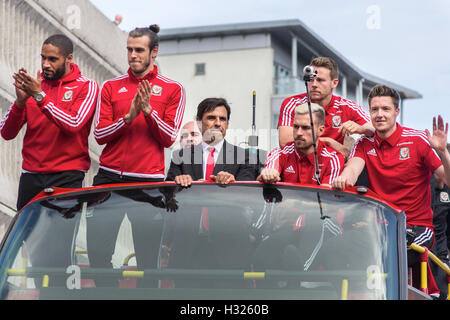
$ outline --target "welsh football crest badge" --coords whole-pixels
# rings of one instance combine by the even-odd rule
[[[444,203],[450,203],[450,201],[449,194],[446,192],[440,192],[440,201]]]
[[[410,151],[408,147],[403,147],[401,148],[400,149],[400,160],[405,160],[410,158]]]
[[[342,121],[341,117],[338,115],[336,115],[332,117],[333,128],[334,127],[339,127],[341,125]]]
[[[73,94],[73,90],[68,90],[70,91],[66,91],[63,96],[63,101],[67,102],[72,100]]]
[[[151,90],[152,91],[152,95],[161,96],[162,91],[162,87],[155,85],[154,85]]]

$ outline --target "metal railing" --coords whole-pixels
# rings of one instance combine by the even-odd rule
[[[450,292],[450,268],[431,252],[425,247],[417,245],[413,243],[408,248],[412,249],[420,254],[420,290],[426,294],[428,294],[428,288],[427,269],[428,257],[439,267],[444,270],[447,276],[447,285]],[[450,300],[450,295],[448,295],[446,299]]]

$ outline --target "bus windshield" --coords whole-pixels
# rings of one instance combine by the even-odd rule
[[[198,299],[269,300],[284,299],[399,299],[399,251],[397,243],[399,215],[387,205],[367,197],[331,190],[295,186],[234,183],[224,187],[213,184],[195,184],[188,188],[164,184],[146,186],[97,188],[67,195],[49,197],[32,202],[19,214],[4,241],[0,258],[0,290],[2,299]]]

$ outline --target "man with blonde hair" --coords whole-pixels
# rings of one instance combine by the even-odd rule
[[[267,157],[265,167],[257,179],[265,183],[288,182],[326,186],[330,186],[334,179],[341,173],[344,166],[344,156],[330,147],[326,146],[324,142],[319,139],[325,130],[325,109],[316,103],[311,103],[312,124],[311,122],[309,105],[305,103],[296,107],[293,122],[292,134],[294,141],[287,143],[283,148],[277,147]],[[275,269],[279,268],[278,261],[282,261],[283,257],[282,253],[290,244],[297,248],[292,252],[296,252],[292,258],[298,254],[299,259],[309,251],[310,257],[304,263],[304,268],[308,269],[321,245],[320,241],[313,247],[314,243],[310,242],[298,246],[302,232],[305,225],[309,226],[305,213],[300,210],[284,210],[276,216],[279,229],[263,240],[254,254],[254,264],[255,270]],[[325,229],[335,235],[341,231],[332,220],[327,218],[327,221],[323,220],[324,225],[322,229],[317,231],[320,238],[324,237]],[[314,228],[312,224],[307,230]],[[315,174],[317,168],[319,173]]]
[[[331,185],[332,181],[340,174],[344,166],[344,156],[330,147],[326,146],[319,138],[325,131],[325,110],[319,104],[311,103],[311,112],[313,116],[313,127],[311,124],[309,107],[306,103],[296,107],[292,131],[294,141],[287,143],[283,148],[277,147],[267,156],[265,167],[258,178],[260,182],[273,183],[281,181],[286,182],[294,182],[308,184]],[[315,148],[317,152],[317,169],[315,162]],[[318,168],[319,173],[318,178],[315,173]]]

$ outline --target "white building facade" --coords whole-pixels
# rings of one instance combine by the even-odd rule
[[[279,112],[282,101],[289,96],[305,92],[302,70],[314,57],[321,56],[331,57],[338,63],[340,72],[340,83],[335,93],[352,100],[364,107],[370,87],[381,82],[397,89],[403,99],[421,98],[420,94],[412,90],[365,73],[356,67],[319,37],[299,20],[276,21],[219,25],[161,30],[160,54],[159,61],[164,67],[164,74],[182,83],[186,88],[187,98],[185,122],[195,119],[195,111],[199,102],[208,97],[222,97],[227,99],[231,106],[230,130],[228,139],[237,145],[245,146],[253,124],[252,113],[252,92],[256,90],[256,110],[255,125],[259,140],[259,148],[269,150],[278,145],[277,125]]]

